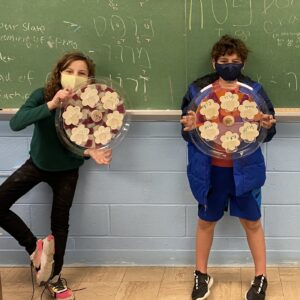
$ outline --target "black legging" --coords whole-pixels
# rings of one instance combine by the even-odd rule
[[[44,171],[36,167],[30,158],[25,163],[8,178],[0,187],[0,226],[17,240],[21,246],[24,246],[29,255],[33,253],[36,247],[36,243],[37,239],[20,217],[10,210],[11,206],[21,197],[35,186],[41,182],[45,182],[49,184],[53,191],[53,199],[51,217],[51,230],[55,240],[54,271],[53,275],[57,275],[61,272],[64,257],[68,234],[69,224],[69,213],[73,200],[78,178],[78,168],[73,170],[53,172]]]

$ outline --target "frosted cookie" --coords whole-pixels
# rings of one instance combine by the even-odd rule
[[[104,109],[106,109],[115,110],[117,107],[120,101],[119,102],[119,97],[117,93],[115,92],[107,91],[103,97],[102,96],[101,101],[103,104]]]
[[[220,139],[222,143],[222,147],[224,148],[226,152],[234,152],[240,144],[239,135],[236,133],[230,132],[232,131],[227,131]]]
[[[83,115],[80,109],[80,107],[76,106],[70,106],[72,105],[68,106],[66,110],[62,115],[63,119],[64,119],[64,123],[67,125],[76,125],[78,124],[80,119],[81,119]]]
[[[93,108],[96,106],[100,99],[98,94],[98,90],[90,86],[88,86],[85,90],[80,96],[82,100],[82,105],[85,106],[90,106],[88,107]]]
[[[225,95],[220,97],[221,107],[221,108],[226,110],[227,111],[231,112],[235,110],[239,105],[240,104],[238,100],[239,99],[238,95],[230,92],[226,92]]]
[[[85,127],[85,126],[81,124],[81,125],[72,129],[71,132],[70,140],[74,142],[75,144],[80,145],[84,145],[87,141],[89,137],[89,129]]]
[[[201,126],[199,126],[199,130],[201,133],[201,137],[206,140],[212,141],[218,136],[219,132],[218,125],[215,123],[209,122],[211,121],[207,121]]]
[[[208,100],[201,102],[200,107],[200,113],[205,116],[207,120],[210,120],[219,116],[219,111],[220,105],[217,103],[212,99],[208,99]]]
[[[254,142],[259,134],[258,128],[257,124],[252,124],[248,122],[245,122],[244,125],[239,128],[239,131],[241,135],[241,138],[247,142]]]
[[[94,130],[95,143],[98,144],[106,145],[112,138],[111,130],[110,127],[108,127],[100,126],[95,132]]]
[[[241,117],[246,119],[253,120],[256,114],[258,114],[258,109],[256,103],[253,101],[245,100],[238,108],[239,112],[240,110],[240,115]]]
[[[112,130],[118,129],[122,126],[123,122],[124,115],[120,113],[118,112],[120,111],[114,111],[113,113],[109,113],[107,116],[107,120],[106,122],[107,126],[111,127]]]

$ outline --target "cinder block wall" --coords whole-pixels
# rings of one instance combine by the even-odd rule
[[[88,160],[80,170],[80,178],[70,218],[70,236],[65,260],[67,264],[90,265],[185,265],[194,263],[194,235],[197,218],[197,205],[190,192],[186,177],[186,146],[180,135],[180,125],[176,122],[132,122],[129,134],[120,146],[114,150],[113,161],[110,167],[100,167]],[[280,123],[278,127],[278,133],[271,143],[263,146],[268,172],[268,179],[263,191],[263,222],[267,241],[268,265],[300,265],[300,123]],[[210,263],[219,265],[251,264],[252,260],[246,242],[244,233],[237,219],[225,216],[217,226]],[[48,234],[50,226],[51,190],[44,184],[40,184],[17,202],[13,208],[39,237]],[[0,182],[4,181],[10,174],[26,160],[32,133],[32,127],[17,133],[11,131],[7,121],[0,121]],[[24,251],[7,233],[0,229],[0,265],[19,265],[28,263],[28,258]]]

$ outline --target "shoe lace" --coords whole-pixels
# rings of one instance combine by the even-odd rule
[[[198,274],[195,272],[194,271],[195,285],[195,289],[197,290],[199,289],[199,285],[205,285],[207,286],[209,282],[209,279],[207,274]]]
[[[32,295],[31,300],[35,299],[34,298],[35,291],[34,280],[33,269],[34,267],[32,263],[30,263],[31,276],[32,290]]]
[[[263,276],[260,276],[256,277],[254,281],[252,281],[252,285],[256,291],[257,294],[263,294],[265,293],[266,285],[266,280],[265,276],[261,275]]]
[[[197,274],[196,273],[194,274],[195,278],[195,287],[197,291],[199,287],[199,278]]]

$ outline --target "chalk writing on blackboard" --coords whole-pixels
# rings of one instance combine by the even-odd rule
[[[0,51],[0,63],[4,63],[6,64],[15,60],[16,59],[12,56],[5,54]]]
[[[188,84],[193,80],[212,71],[209,52],[212,45],[222,34],[229,34],[244,40],[251,50],[245,69],[245,74],[262,83],[276,107],[299,107],[300,90],[299,85],[300,75],[298,65],[300,46],[300,22],[299,9],[300,1],[290,0],[169,0],[159,1],[147,0],[126,1],[122,0],[34,0],[28,1],[18,0],[0,1],[0,108],[20,107],[27,95],[35,89],[44,85],[48,73],[58,58],[66,51],[79,50],[87,54],[96,62],[96,76],[104,76],[119,84],[126,92],[131,103],[129,107],[133,109],[178,109]]]
[[[5,23],[1,22],[0,25],[0,31],[5,33],[0,34],[0,42],[10,44],[14,44],[19,47],[33,48],[44,47],[54,49],[61,48],[65,48],[78,49],[78,45],[77,41],[70,39],[66,39],[60,36],[46,35],[47,27],[43,24],[32,24],[31,22],[15,23]]]
[[[286,9],[291,7],[295,4],[294,2],[296,1],[292,0],[283,0],[285,1],[277,0],[265,0],[263,1],[264,5],[263,13],[266,14],[268,13],[270,9],[274,8],[274,7],[278,9]]]
[[[64,20],[63,23],[68,25],[71,29],[71,30],[75,32],[79,30],[81,27],[81,26],[73,22],[68,21]]]
[[[242,22],[233,23],[232,26],[239,27],[246,27],[252,25],[253,21],[253,11],[252,0],[242,1],[232,1],[232,5],[229,5],[229,0],[210,0],[210,8],[205,8],[202,0],[198,0],[197,3],[200,1],[199,13],[194,16],[200,19],[200,29],[204,29],[206,26],[205,18],[210,19],[210,14],[212,14],[214,20],[217,25],[223,25],[227,23],[231,19],[231,15],[238,15],[240,10],[247,11],[247,17],[241,19]],[[186,8],[189,12],[188,21],[188,28],[191,32],[192,28],[192,23],[193,13],[195,13],[195,0],[188,0],[188,3],[186,3]],[[221,31],[222,27],[217,30]]]

